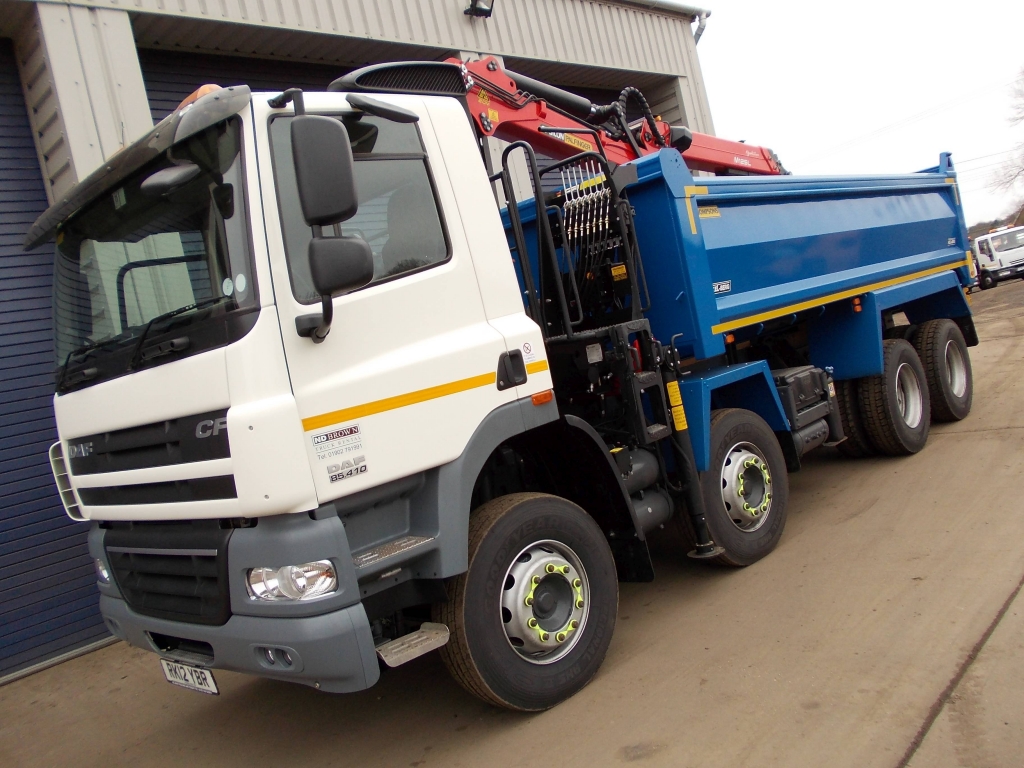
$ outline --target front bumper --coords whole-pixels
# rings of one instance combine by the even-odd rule
[[[282,618],[233,615],[224,625],[214,626],[191,624],[143,616],[133,611],[124,600],[103,593],[100,599],[100,609],[109,630],[116,636],[132,645],[158,654],[162,657],[214,669],[223,669],[305,684],[330,692],[352,692],[365,689],[376,683],[380,674],[370,626],[362,603],[316,616]],[[293,663],[286,669],[281,662],[268,663],[265,650],[286,650]],[[166,650],[169,639],[187,640],[186,650]],[[208,644],[212,655],[194,651],[197,644]]]
[[[1024,277],[1024,264],[1018,264],[1018,265],[996,270],[989,270],[990,274],[998,281],[1020,277]]]

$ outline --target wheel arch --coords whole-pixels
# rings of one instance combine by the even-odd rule
[[[755,361],[692,374],[679,381],[697,471],[706,472],[710,464],[711,409],[738,408],[752,412],[759,416],[776,432],[789,432],[790,426],[772,379],[770,370],[766,361]]]
[[[472,508],[499,496],[522,491],[547,493],[567,499],[586,511],[605,533],[614,554],[621,581],[647,581],[654,577],[643,531],[613,458],[597,432],[585,421],[570,414],[562,418],[510,437],[495,447],[475,478]],[[518,473],[514,470],[501,480],[495,480],[502,466],[508,467],[513,460],[523,465]]]
[[[883,371],[882,343],[885,331],[882,320],[884,312],[896,311],[905,313],[910,323],[916,325],[932,319],[951,319],[959,325],[968,346],[977,346],[978,339],[970,309],[956,273],[950,270],[863,294],[859,304],[846,300],[826,305],[820,315],[809,321],[808,330],[811,362],[817,367],[833,369],[834,378],[839,380],[878,375]]]

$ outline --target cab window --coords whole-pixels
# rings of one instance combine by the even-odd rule
[[[448,260],[450,251],[419,132],[415,124],[400,124],[365,114],[334,116],[343,121],[349,134],[355,160],[354,169],[360,207],[354,217],[340,225],[341,234],[362,236],[369,244],[374,256],[374,276],[371,285],[433,267]],[[321,300],[312,285],[307,258],[308,246],[313,234],[301,216],[291,152],[290,115],[272,118],[270,129],[273,159],[286,256],[293,295],[302,304],[311,304]]]

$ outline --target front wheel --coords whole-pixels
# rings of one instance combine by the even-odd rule
[[[451,640],[440,651],[448,671],[467,691],[494,705],[520,711],[543,711],[574,695],[593,678],[605,657],[616,622],[618,582],[612,553],[600,528],[582,509],[567,500],[546,494],[522,493],[499,497],[479,507],[470,518],[468,570],[450,581],[448,602],[434,606],[434,619],[449,626]]]
[[[979,274],[978,280],[979,286],[983,291],[991,288],[997,283],[990,272],[984,271]]]
[[[701,486],[705,502],[707,523],[714,542],[726,550],[716,559],[722,564],[739,567],[752,564],[773,550],[781,537],[785,525],[788,496],[788,478],[785,460],[775,434],[761,418],[752,412],[740,409],[723,409],[712,412],[710,436],[711,449],[709,470],[701,474]]]

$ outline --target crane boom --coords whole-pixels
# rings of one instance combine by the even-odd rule
[[[787,173],[770,149],[689,131],[681,126],[673,126],[654,118],[638,89],[626,89],[619,103],[603,106],[594,105],[586,98],[505,69],[493,56],[475,61],[447,60],[464,68],[469,110],[478,131],[482,136],[511,141],[526,141],[537,151],[554,159],[562,159],[582,151],[600,151],[614,164],[624,163],[671,145],[681,151],[690,169],[724,175],[732,174],[776,175]],[[636,98],[646,116],[627,125],[622,104],[626,97]]]

